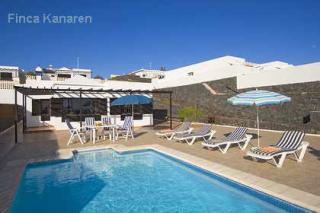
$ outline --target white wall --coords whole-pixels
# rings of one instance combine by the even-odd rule
[[[153,115],[151,114],[143,114],[143,116],[142,120],[135,120],[134,119],[133,124],[135,127],[146,126],[152,126],[153,124]],[[114,119],[117,125],[123,125],[123,119],[121,122],[121,116],[119,115],[112,115],[110,116],[114,118],[113,120],[112,118],[112,122],[114,122]]]
[[[153,79],[152,81],[154,88],[158,89],[162,88],[183,86],[186,85],[194,84],[211,81],[227,78],[234,77],[236,76],[238,72],[245,72],[249,71],[254,68],[250,67],[244,66],[245,60],[240,58],[229,56],[219,58],[184,67],[168,71],[165,72],[165,78],[161,79]],[[194,74],[191,76],[187,74],[192,72]]]
[[[130,90],[151,90],[154,88],[152,83],[133,82],[123,81],[109,80],[106,80],[104,84],[104,89],[112,89],[117,90],[115,89]]]
[[[15,93],[13,89],[7,90],[0,90],[0,104],[15,104]],[[18,105],[22,105],[22,95],[21,93],[17,93],[17,101]]]
[[[60,117],[51,116],[49,121],[41,121],[41,116],[32,116],[32,100],[31,98],[27,98],[27,111],[26,115],[27,121],[27,127],[33,127],[46,126],[50,125],[55,127],[55,129],[60,130],[64,130],[68,129],[68,128],[65,122],[62,122],[62,118]],[[153,125],[153,115],[151,114],[143,114],[143,116],[142,120],[134,120],[134,121],[133,125],[137,127],[142,126],[149,126]],[[119,115],[111,115],[112,118],[113,116],[112,122],[116,121],[115,122],[116,124],[121,125],[123,124],[123,121],[121,121],[121,116]],[[33,99],[48,99],[52,97],[53,96],[48,95],[44,95],[42,96],[32,96]],[[71,124],[75,127],[80,127],[80,122],[71,122]]]
[[[320,81],[320,63],[313,63],[311,64],[302,65],[298,66],[290,67],[283,69],[263,70],[251,72],[242,73],[241,75],[237,76],[237,85],[238,89],[251,88],[267,86],[279,85],[299,83],[309,82]]]

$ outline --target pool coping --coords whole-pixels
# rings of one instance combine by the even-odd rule
[[[130,151],[134,151],[150,149],[175,158],[210,172],[221,176],[254,189],[267,194],[304,208],[317,212],[320,212],[320,196],[315,195],[298,189],[263,178],[238,170],[225,166],[221,164],[200,158],[180,151],[155,144],[151,145],[127,146],[120,144],[111,144],[107,145],[102,145],[91,147],[59,149],[54,157],[32,159],[21,163],[23,168],[19,175],[18,182],[14,185],[16,186],[9,202],[7,202],[7,209],[8,211],[14,198],[23,172],[27,164],[31,163],[58,160],[64,160],[73,158],[74,154],[74,151],[89,151],[101,149],[112,149],[117,152],[121,153]]]

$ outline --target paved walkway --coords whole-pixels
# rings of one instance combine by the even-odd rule
[[[132,146],[157,144],[166,147],[226,166],[235,169],[263,178],[320,196],[320,136],[306,136],[305,141],[310,142],[310,146],[302,163],[297,163],[293,157],[287,159],[281,169],[275,167],[271,161],[267,162],[255,162],[245,156],[245,152],[240,151],[237,147],[230,148],[227,154],[223,154],[217,150],[214,151],[203,149],[200,142],[196,142],[194,145],[190,146],[184,143],[178,143],[157,138],[154,134],[155,130],[147,128],[136,129],[136,139],[126,141],[122,140],[115,142],[129,147]],[[75,143],[70,146],[65,146],[70,134],[66,131],[52,131],[50,132],[45,132],[26,134],[20,137],[20,143],[13,147],[10,152],[1,158],[0,167],[0,203],[10,207],[10,199],[7,197],[13,197],[24,167],[29,160],[42,159],[49,159],[57,155],[57,151],[67,148],[89,147],[94,145],[89,142],[84,145],[79,143]],[[279,138],[281,134],[273,132],[262,131],[260,143],[263,145],[274,144]],[[233,129],[228,127],[214,126],[217,132],[215,136],[220,137]],[[109,141],[101,141],[96,143],[96,146],[104,146],[107,144],[113,144]],[[10,133],[6,136],[2,136],[1,141],[10,141]],[[255,145],[258,139],[252,139],[251,144]],[[248,132],[255,134],[255,131]]]

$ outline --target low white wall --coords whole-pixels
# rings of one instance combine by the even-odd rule
[[[140,120],[134,120],[133,122],[133,126],[137,127],[144,126],[152,126],[153,124],[153,115],[151,114],[143,114],[143,118]],[[113,123],[115,118],[115,123],[118,125],[123,125],[124,120],[121,120],[121,116],[119,115],[113,115],[115,116],[110,116],[114,118],[112,121]]]
[[[0,104],[15,104],[15,93],[13,89],[9,89],[11,90],[0,90]],[[17,93],[17,101],[18,105],[22,105],[22,95],[21,93]]]

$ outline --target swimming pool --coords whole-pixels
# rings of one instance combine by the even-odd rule
[[[10,212],[57,212],[303,212],[307,210],[277,199],[198,168],[165,155],[151,150],[147,150],[120,154],[112,150],[101,150],[76,153],[72,160],[32,164],[28,165],[25,171]]]

